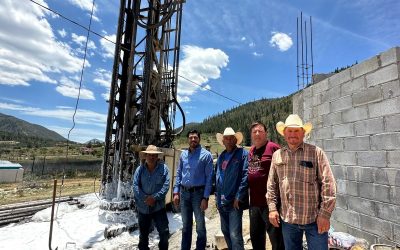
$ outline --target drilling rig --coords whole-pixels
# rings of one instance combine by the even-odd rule
[[[184,113],[177,100],[177,91],[182,11],[183,0],[121,0],[116,38],[115,52],[109,101],[109,106],[105,139],[104,157],[101,174],[101,208],[112,211],[133,210],[132,176],[136,167],[140,165],[139,151],[148,145],[152,144],[165,149],[171,148],[174,137],[183,130],[185,122]],[[177,111],[181,112],[183,125],[180,131],[175,134],[175,115]]]

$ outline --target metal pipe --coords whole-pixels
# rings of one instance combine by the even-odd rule
[[[57,179],[54,179],[53,195],[52,200],[52,208],[51,213],[50,224],[49,241],[49,249],[52,250],[51,244],[52,242],[52,238],[53,224],[53,220],[55,204],[56,193]],[[55,248],[58,249],[58,247]]]
[[[310,30],[311,38],[310,36],[311,42],[310,40],[311,58],[311,68],[312,72],[311,77],[311,83],[313,83],[313,65],[314,67],[313,62],[313,44],[312,29],[312,19],[310,15]]]
[[[301,60],[302,64],[301,62],[302,74],[302,88],[304,88],[304,63],[303,46],[303,33],[302,16],[302,11],[301,13],[300,19],[301,29]]]

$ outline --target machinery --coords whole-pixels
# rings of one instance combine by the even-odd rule
[[[121,0],[114,60],[105,142],[105,146],[101,177],[102,185],[100,193],[102,200],[101,208],[114,211],[132,210],[132,176],[135,169],[140,163],[139,151],[148,145],[152,144],[165,149],[172,147],[172,142],[175,136],[183,130],[185,121],[184,113],[177,100],[177,92],[182,6],[185,0]],[[175,116],[177,108],[182,115],[183,121],[182,130],[175,134]]]

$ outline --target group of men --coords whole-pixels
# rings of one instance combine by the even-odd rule
[[[182,152],[176,174],[173,201],[175,206],[180,206],[183,226],[181,250],[191,249],[193,220],[194,215],[197,235],[196,250],[205,249],[207,241],[205,219],[205,215],[214,180],[216,189],[215,196],[220,219],[221,229],[229,249],[245,249],[242,233],[242,220],[243,210],[249,208],[251,241],[254,249],[265,249],[267,231],[273,249],[302,249],[303,235],[305,232],[308,249],[328,249],[328,231],[330,227],[330,216],[335,206],[336,196],[336,184],[326,154],[318,147],[304,142],[305,136],[309,134],[312,128],[310,123],[304,124],[298,115],[292,114],[287,117],[286,121],[277,123],[275,128],[285,139],[287,146],[281,147],[267,139],[267,128],[262,122],[255,122],[250,127],[252,146],[249,151],[240,146],[243,140],[243,134],[228,127],[223,132],[216,135],[217,141],[226,148],[218,157],[214,174],[212,154],[200,145],[200,132],[196,130],[189,131],[187,135],[189,148]],[[165,197],[169,187],[168,167],[157,158],[162,153],[154,146],[150,145],[143,153],[145,157],[145,163],[136,170],[134,177],[134,193],[137,206],[140,232],[139,249],[148,249],[148,237],[152,219],[160,235],[159,249],[168,249],[168,221],[165,209]]]

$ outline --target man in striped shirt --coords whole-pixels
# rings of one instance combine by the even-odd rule
[[[304,138],[311,130],[313,126],[309,123],[304,124],[298,115],[293,114],[288,116],[285,122],[278,122],[276,126],[278,132],[284,136],[287,146],[275,152],[273,156],[267,184],[267,201],[269,209],[269,221],[276,227],[282,226],[285,247],[288,249],[302,249],[302,242],[303,234],[305,231],[308,249],[312,250],[317,249],[328,249],[328,231],[330,227],[330,217],[332,212],[335,207],[336,197],[336,187],[335,180],[330,167],[329,161],[324,152],[319,147],[302,142]],[[282,202],[279,210],[277,210],[278,201]]]

